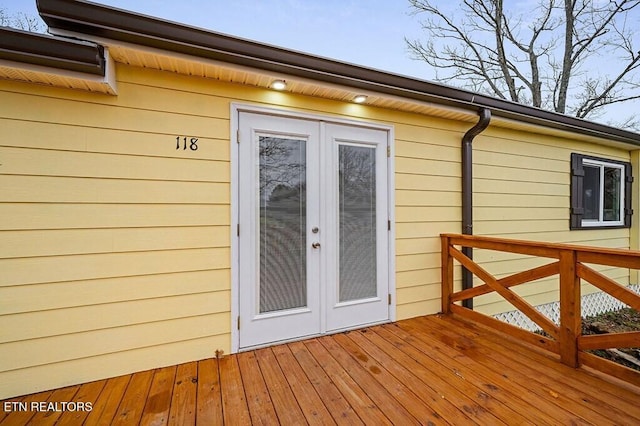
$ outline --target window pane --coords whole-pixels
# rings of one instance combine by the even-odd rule
[[[339,298],[341,302],[377,296],[376,243],[376,213],[375,148],[349,145],[339,145]]]
[[[605,167],[604,170],[604,208],[603,221],[620,221],[621,219],[620,205],[621,195],[621,169]]]
[[[584,198],[584,212],[583,219],[590,220],[599,220],[600,202],[600,168],[596,166],[592,166],[584,165],[584,179],[583,184]]]
[[[259,140],[260,215],[260,289],[260,313],[269,312],[306,306],[307,295],[306,268],[306,150],[305,141],[261,136]]]

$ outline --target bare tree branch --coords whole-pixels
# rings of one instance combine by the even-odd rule
[[[25,31],[42,33],[45,32],[46,28],[42,20],[38,17],[27,14],[24,12],[18,12],[12,15],[4,8],[0,8],[0,26],[10,27],[20,29]]]
[[[640,55],[638,51],[640,0],[539,0],[536,8],[525,13],[512,9],[514,3],[501,0],[459,0],[450,10],[441,3],[436,6],[432,0],[408,0],[413,14],[427,17],[421,24],[430,40],[425,44],[417,40],[405,40],[413,57],[426,62],[436,69],[437,81],[456,84],[498,97],[564,113],[570,113],[582,118],[595,117],[608,106],[639,99],[640,93]],[[599,67],[599,63],[606,63],[607,67]]]

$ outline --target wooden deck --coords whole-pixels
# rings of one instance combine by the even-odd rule
[[[480,424],[484,425],[513,424],[557,425],[562,424],[640,424],[640,389],[626,383],[607,380],[602,376],[568,367],[536,348],[522,345],[484,328],[446,316],[430,316],[228,356],[154,370],[31,395],[10,401],[31,403],[72,401],[93,403],[91,412],[67,412],[0,411],[0,425],[151,424],[155,425],[282,424],[288,425],[311,424],[398,424]]]

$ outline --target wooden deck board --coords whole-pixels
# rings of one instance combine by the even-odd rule
[[[556,376],[559,383],[569,386],[575,387],[591,397],[611,399],[616,402],[616,406],[620,409],[631,412],[638,407],[637,397],[628,393],[620,393],[620,387],[608,381],[603,381],[589,374],[585,374],[584,371],[567,368],[558,362],[558,358],[538,350],[526,351],[521,351],[521,345],[494,333],[485,333],[484,330],[466,321],[460,321],[456,332],[470,337],[480,343],[487,341],[500,344],[505,350],[501,351],[501,355],[509,358],[509,362],[517,361],[525,364],[535,371],[550,374],[551,371],[559,373]],[[438,325],[447,326],[450,322],[442,321]],[[440,318],[434,317],[437,321]]]
[[[157,369],[154,374],[148,398],[144,407],[141,423],[157,426],[166,425],[168,421],[177,367],[173,366]]]
[[[153,371],[145,371],[138,374],[133,375],[128,385],[121,402],[119,405],[118,410],[112,422],[113,425],[118,425],[137,424],[141,418],[145,403],[147,399],[153,377]]]
[[[412,415],[408,409],[397,400],[406,398],[410,400],[408,404],[412,406],[417,403],[415,395],[409,391],[389,374],[377,365],[366,366],[354,358],[359,355],[341,349],[336,340],[337,336],[327,336],[319,339],[321,343],[350,375],[359,386],[363,388],[379,409],[395,424],[419,424],[418,419]],[[379,381],[378,376],[383,376]]]
[[[504,376],[517,383],[526,383],[535,382],[538,386],[532,387],[530,393],[536,395],[546,402],[556,402],[552,399],[558,400],[559,403],[568,405],[569,402],[564,394],[569,388],[561,389],[557,386],[556,382],[552,380],[545,374],[532,374],[533,368],[525,368],[526,374],[520,374],[520,365],[517,361],[505,365],[500,355],[498,346],[494,345],[491,350],[485,351],[479,351],[474,342],[464,337],[459,337],[453,340],[449,337],[451,333],[444,329],[439,329],[430,327],[426,327],[423,331],[428,333],[432,337],[444,344],[449,345],[462,352],[471,359],[486,368]],[[580,418],[580,413],[584,407],[577,405],[577,412],[571,411]]]
[[[237,355],[238,361],[246,398],[248,405],[252,423],[262,425],[270,425],[278,423],[278,419],[271,399],[270,392],[265,383],[255,355],[255,351],[244,352]]]
[[[368,388],[366,392],[359,383],[345,370],[324,346],[315,339],[305,342],[304,346],[308,349],[312,356],[318,361],[318,365],[324,370],[328,379],[332,382],[361,419],[366,424],[392,424],[391,422],[368,395]]]
[[[106,380],[87,383],[82,385],[73,399],[87,403],[91,403],[93,406],[106,385]],[[56,425],[61,426],[69,426],[83,424],[91,412],[84,410],[77,410],[75,411],[67,411],[63,413]]]
[[[537,349],[522,345],[477,325],[448,316],[425,317],[228,356],[183,364],[11,399],[17,402],[92,402],[92,412],[70,412],[0,411],[0,425],[49,424],[61,425],[126,424],[289,424],[571,424],[640,424],[640,389],[579,369],[571,369]]]
[[[80,385],[63,388],[54,390],[47,401],[48,404],[54,404],[56,409],[49,411],[39,411],[29,422],[35,425],[42,425],[44,426],[55,425],[60,418],[63,412],[58,409],[57,404],[60,402],[64,402],[73,401],[74,397],[80,388]]]
[[[532,366],[521,364],[516,360],[509,364],[509,377],[513,380],[521,383],[528,382],[536,385],[532,387],[532,392],[559,405],[568,407],[570,412],[584,420],[602,424],[611,420],[616,420],[615,411],[613,410],[605,415],[598,411],[602,406],[574,404],[570,402],[584,397],[584,393],[570,386],[564,386],[558,383],[557,378],[550,374],[550,371],[535,371]],[[506,358],[499,355],[499,344],[492,344],[484,350],[464,336],[462,343],[456,343],[468,356],[491,369],[498,371],[496,366],[505,364]],[[443,336],[446,331],[433,329],[433,334]]]
[[[358,416],[320,366],[302,343],[296,343],[289,345],[282,345],[272,348],[297,400],[304,413],[309,424],[328,425],[335,424],[334,417],[356,425],[360,423]]]
[[[177,367],[173,393],[170,408],[168,425],[191,425],[195,424],[196,414],[196,403],[197,381],[198,375],[197,362],[190,362],[192,363],[182,364]]]
[[[509,357],[501,353],[500,342],[483,341],[480,335],[474,336],[468,335],[456,345],[460,345],[460,349],[471,356],[475,353],[484,355],[480,362],[490,367],[497,365],[509,365],[513,371],[512,378],[518,381],[532,380],[537,383],[536,389],[541,389],[546,393],[557,399],[559,404],[571,406],[570,410],[575,414],[590,421],[595,421],[600,424],[612,420],[623,424],[628,417],[624,410],[634,410],[624,401],[587,386],[577,386],[563,380],[564,376],[563,371],[545,368],[540,368],[538,363],[527,362],[523,357]],[[433,331],[441,333],[451,330],[450,325],[443,321],[443,329]],[[571,402],[579,399],[593,403],[584,405],[572,405]],[[489,356],[494,360],[493,365],[488,365],[486,360]],[[567,370],[566,366],[561,365],[562,370]],[[454,331],[461,334],[460,330]],[[469,337],[475,337],[472,341]]]
[[[391,325],[383,328],[390,331],[400,338],[440,364],[451,370],[461,380],[473,383],[480,387],[482,391],[521,414],[532,424],[554,424],[554,419],[541,409],[533,402],[521,398],[522,392],[510,386],[503,376],[485,368],[480,368],[472,363],[461,362],[456,359],[464,355],[453,351],[448,352],[437,342],[420,339],[410,331],[396,325]]]
[[[472,422],[482,424],[505,424],[462,393],[457,390],[455,386],[439,378],[430,370],[422,368],[416,361],[385,341],[374,332],[353,332],[348,334],[357,346],[364,350],[372,357],[382,364],[399,380],[413,390],[425,405],[432,407],[437,414],[448,421],[453,420],[460,423],[467,423]]]
[[[313,386],[305,373],[305,369],[297,363],[291,351],[287,345],[281,345],[272,349],[273,355],[280,368],[285,379],[289,385],[291,392],[295,398],[307,422],[311,425],[330,425],[335,423],[328,410],[316,392],[314,392]]]
[[[453,358],[464,377],[468,377],[468,373],[463,371],[462,368],[470,368],[488,380],[491,385],[501,388],[511,395],[511,401],[520,399],[540,410],[535,414],[542,420],[551,424],[585,424],[580,417],[571,412],[568,407],[561,407],[557,405],[553,395],[548,395],[545,391],[531,386],[531,381],[527,379],[520,381],[512,380],[513,372],[508,365],[498,365],[494,360],[488,360],[498,368],[488,367],[484,364],[471,357],[459,348],[452,347],[458,335],[453,334],[443,337],[444,342],[440,340],[438,335],[434,335],[432,330],[419,323],[415,322],[410,324],[404,324],[400,326],[421,341],[426,347],[430,346],[442,353],[447,354]]]
[[[28,424],[30,420],[37,412],[30,410],[22,410],[18,411],[13,409],[9,413],[5,412],[7,415],[0,420],[0,425],[17,425]],[[13,398],[7,401],[21,402],[26,404],[28,408],[32,402],[36,402],[47,401],[52,392],[53,391],[46,391],[36,394],[28,395],[22,398]],[[3,405],[4,407],[4,400]]]
[[[488,393],[478,384],[464,379],[452,370],[434,360],[421,351],[402,340],[392,333],[381,327],[374,332],[367,332],[368,338],[379,347],[384,350],[398,362],[410,370],[424,382],[435,389],[440,395],[465,411],[471,413],[485,424],[493,424],[501,422],[492,418],[503,419],[504,423],[526,423],[526,419],[520,414]]]
[[[256,351],[256,357],[267,388],[272,400],[273,405],[280,423],[293,425],[306,424],[306,419],[283,373],[282,372],[275,356],[271,350],[264,350],[262,351]]]
[[[198,362],[198,383],[196,407],[196,423],[203,426],[208,425],[219,425],[223,423],[222,402],[219,374],[218,359],[206,359]]]
[[[435,424],[442,423],[443,418],[458,424],[471,422],[459,409],[421,382],[400,364],[384,356],[368,343],[366,339],[354,340],[354,332],[347,335],[338,335],[334,337],[365,370],[369,370],[374,378],[420,423],[431,423]]]
[[[117,409],[124,395],[127,386],[132,376],[128,375],[106,380],[105,385],[97,399],[89,415],[83,424],[89,426],[98,425],[107,425],[111,424]]]
[[[223,408],[223,420],[225,424],[250,424],[251,420],[244,390],[243,383],[238,365],[238,356],[229,356],[219,359],[220,382]]]

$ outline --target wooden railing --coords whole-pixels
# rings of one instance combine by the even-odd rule
[[[640,251],[599,248],[563,244],[547,243],[453,234],[442,234],[442,312],[455,314],[501,331],[559,355],[561,362],[574,368],[585,365],[630,382],[640,386],[640,373],[586,352],[586,350],[614,348],[640,347],[640,331],[597,335],[581,335],[581,280],[584,280],[640,312],[640,296],[632,291],[584,264],[595,264],[640,270]],[[456,246],[477,248],[554,259],[548,264],[498,279],[462,253]],[[545,331],[549,337],[530,332],[459,305],[461,301],[486,294],[496,292]],[[560,321],[558,326],[511,289],[515,286],[559,274]],[[454,259],[484,283],[469,289],[454,292]]]

